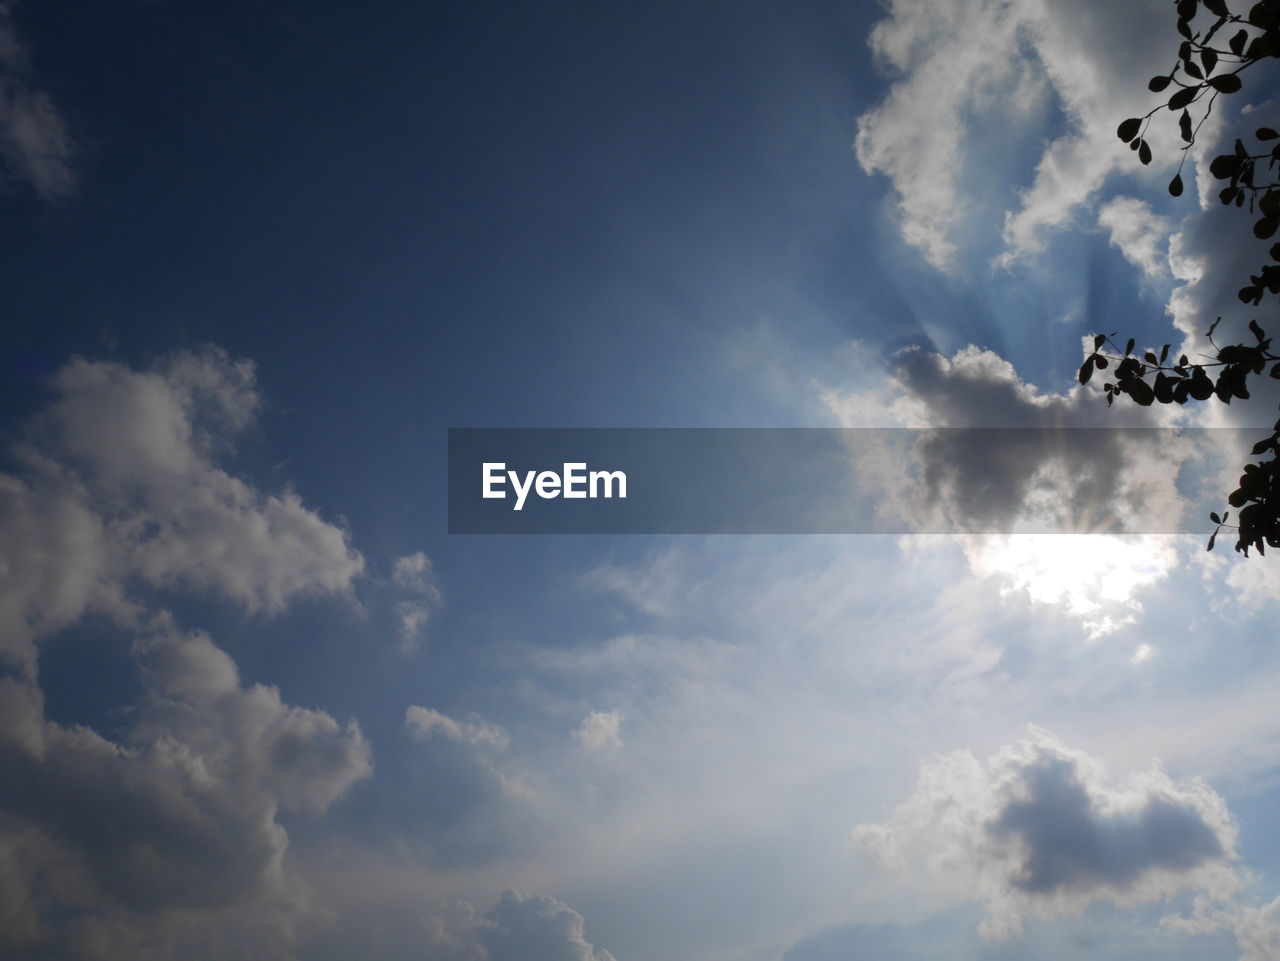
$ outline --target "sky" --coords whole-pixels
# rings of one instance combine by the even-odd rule
[[[847,535],[449,534],[449,428],[1271,427],[1280,390],[1260,384],[1249,404],[1108,409],[1100,384],[1075,379],[1089,336],[1100,331],[1196,353],[1214,316],[1235,337],[1253,316],[1234,295],[1267,248],[1217,198],[1207,161],[1276,113],[1265,65],[1215,108],[1185,160],[1183,197],[1166,192],[1181,155],[1175,117],[1158,114],[1147,168],[1115,136],[1116,124],[1157,104],[1145,84],[1173,62],[1179,40],[1168,0],[789,0],[782,2],[258,4],[123,0],[86,4],[0,1],[0,759],[0,955],[20,961],[343,961],[1011,961],[1047,959],[1266,961],[1280,956],[1280,654],[1273,640],[1280,573],[1273,560],[1205,549],[1204,495],[1220,503],[1241,463],[1230,433],[1090,432],[1090,450],[1029,444],[974,450],[932,433],[912,449],[912,482],[890,456],[868,458],[871,490],[933,532]]]

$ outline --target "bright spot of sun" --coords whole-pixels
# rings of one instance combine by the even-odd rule
[[[1122,536],[1102,534],[1015,534],[978,536],[963,539],[965,552],[973,571],[981,576],[996,578],[1002,582],[1002,593],[1024,592],[1034,603],[1059,605],[1081,620],[1089,640],[1095,640],[1134,622],[1142,607],[1136,599],[1138,592],[1164,578],[1176,563],[1176,552],[1169,538],[1154,536]]]

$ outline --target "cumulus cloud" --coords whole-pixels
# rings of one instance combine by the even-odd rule
[[[217,465],[238,433],[251,423],[259,402],[252,364],[212,349],[176,355],[150,370],[137,371],[116,363],[73,360],[52,379],[57,400],[30,425],[26,442],[16,452],[20,473],[0,474],[0,569],[10,572],[0,592],[0,653],[13,662],[33,666],[35,640],[93,610],[122,615],[133,606],[131,584],[167,589],[191,589],[229,599],[248,611],[274,615],[299,595],[346,593],[363,569],[363,558],[350,547],[348,533],[307,508],[294,490],[266,494]]]
[[[356,954],[367,953],[374,940],[382,947],[376,957],[390,961],[592,961],[615,961],[613,954],[588,942],[583,915],[555,897],[505,891],[491,910],[480,914],[470,902],[462,901],[427,906],[400,904],[395,911],[380,913],[378,920],[336,930],[330,936],[308,948],[307,957],[322,961],[345,961]]]
[[[888,175],[895,190],[904,238],[940,269],[954,266],[960,226],[968,219],[967,195],[973,191],[975,172],[963,162],[976,122],[998,120],[1006,130],[1019,130],[1017,118],[1049,91],[1061,108],[1067,129],[1043,146],[1032,181],[1004,217],[1005,262],[1042,248],[1045,229],[1065,224],[1114,170],[1132,170],[1134,157],[1113,133],[1120,118],[1144,114],[1148,106],[1147,78],[1166,68],[1175,42],[1170,7],[1161,0],[1116,4],[1103,0],[967,0],[942,6],[923,0],[893,0],[870,36],[871,49],[894,77],[885,99],[859,118],[856,152],[863,169]],[[1151,139],[1161,163],[1179,157],[1172,129],[1153,125]],[[1168,33],[1151,25],[1168,23]]]
[[[430,559],[421,551],[396,559],[393,569],[392,581],[402,594],[402,599],[395,605],[400,627],[402,650],[409,652],[416,650],[425,629],[435,608],[440,604],[443,595],[438,585]]]
[[[66,122],[48,94],[32,86],[29,56],[13,24],[11,4],[3,3],[0,7],[0,158],[10,176],[27,182],[43,200],[62,199],[75,191],[76,175],[73,166],[75,146]]]
[[[620,733],[621,715],[616,712],[599,712],[593,711],[588,714],[574,731],[574,736],[581,746],[590,751],[621,747]]]
[[[1017,935],[1027,919],[1075,914],[1099,900],[1124,906],[1157,901],[1188,890],[1218,902],[1234,895],[1241,885],[1235,871],[1237,831],[1223,799],[1201,781],[1174,782],[1156,765],[1117,784],[1093,757],[1067,747],[1046,732],[1032,728],[1027,738],[983,762],[964,750],[922,764],[915,792],[883,823],[856,827],[853,836],[883,863],[909,872],[922,862],[931,877],[951,886],[956,897],[980,900],[987,912],[981,931],[990,938]]]
[[[236,434],[250,424],[258,404],[252,365],[212,350],[177,355],[148,371],[136,371],[118,364],[72,361],[53,378],[55,401],[32,422],[13,458],[18,470],[0,476],[0,650],[0,762],[7,773],[0,787],[0,908],[0,942],[6,957],[106,961],[204,956],[288,959],[307,890],[284,862],[289,840],[281,816],[318,816],[373,769],[369,747],[355,721],[341,723],[324,711],[288,705],[273,686],[243,683],[233,659],[202,632],[185,630],[157,603],[171,590],[195,590],[257,612],[277,613],[298,595],[347,593],[362,564],[343,531],[304,507],[295,493],[265,494],[217,466]],[[48,719],[38,678],[38,645],[92,612],[129,637],[142,691],[113,736]]]
[[[287,950],[289,918],[301,893],[283,866],[288,837],[276,814],[281,811],[318,814],[372,770],[369,748],[355,722],[342,725],[324,712],[285,705],[274,687],[241,684],[234,662],[203,634],[178,632],[165,614],[155,618],[156,632],[135,645],[146,691],[122,740],[112,741],[85,727],[60,725],[45,719],[39,690],[11,679],[0,689],[0,714],[19,724],[5,726],[0,752],[8,776],[0,793],[0,860],[21,882],[7,890],[19,901],[0,907],[0,914],[27,912],[28,923],[0,936],[18,956],[104,958],[180,956],[210,938],[208,928],[235,916],[237,937],[265,938],[264,952]],[[201,926],[192,925],[192,911],[205,915]],[[257,930],[272,914],[271,931]]]
[[[554,898],[538,895],[524,896],[509,890],[502,895],[497,905],[483,918],[486,923],[479,928],[479,939],[486,949],[488,961],[614,961],[613,955],[604,949],[597,950],[585,938],[585,923],[581,914]]]

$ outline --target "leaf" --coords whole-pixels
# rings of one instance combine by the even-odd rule
[[[1181,110],[1190,104],[1196,97],[1202,88],[1198,85],[1183,88],[1179,90],[1171,96],[1168,102],[1168,109],[1173,110]],[[1219,81],[1221,77],[1214,79]]]
[[[1242,86],[1242,82],[1238,76],[1233,73],[1220,75],[1212,78],[1207,83],[1220,93],[1230,94],[1240,90]]]
[[[1234,55],[1240,56],[1244,50],[1244,46],[1248,39],[1248,34],[1246,30],[1241,29],[1229,40],[1228,45]]]
[[[1205,75],[1211,74],[1216,67],[1218,60],[1217,52],[1211,48],[1206,47],[1201,50],[1201,59],[1204,66]]]
[[[1150,350],[1144,351],[1143,359],[1149,364],[1153,366],[1158,366],[1159,362],[1154,352]]]
[[[1255,137],[1261,141],[1268,141],[1280,138],[1280,133],[1273,128],[1267,127],[1259,127],[1255,133]]]
[[[1081,385],[1087,384],[1091,378],[1093,373],[1096,355],[1090,355],[1084,362],[1079,371],[1078,378]]]
[[[1142,406],[1151,406],[1155,398],[1154,389],[1139,378],[1131,378],[1124,383],[1129,394],[1135,402]]]
[[[1127,342],[1124,354],[1127,357],[1132,353],[1136,343],[1136,340],[1133,338],[1129,338]]]
[[[1180,132],[1183,139],[1189,143],[1193,141],[1193,132],[1191,118],[1188,111],[1184,109],[1180,117]]]
[[[1254,235],[1260,239],[1268,239],[1273,236],[1278,228],[1280,228],[1280,214],[1270,214],[1255,223],[1254,228]]]
[[[1159,93],[1166,89],[1169,85],[1172,77],[1161,75],[1150,78],[1148,87],[1151,92]]]
[[[1108,365],[1107,359],[1103,355],[1098,355],[1095,362],[1098,369],[1103,370],[1107,369]]]
[[[1256,339],[1260,344],[1265,338],[1265,334],[1264,332],[1255,319],[1249,321],[1249,330],[1254,334]]]
[[[1263,453],[1274,444],[1274,438],[1266,438],[1256,443],[1251,450],[1251,454],[1255,456]]]
[[[1280,242],[1271,246],[1270,251],[1270,255],[1273,260],[1280,261]]]
[[[1175,197],[1179,197],[1183,192],[1183,182],[1180,174],[1174,177],[1170,182],[1168,188],[1170,194]]]
[[[1123,121],[1117,128],[1117,136],[1123,141],[1127,143],[1135,139],[1140,131],[1142,120],[1139,118],[1130,118]]]
[[[1170,344],[1164,344],[1160,353],[1158,363],[1163,366],[1167,360],[1170,350]]]
[[[1203,0],[1205,8],[1211,12],[1214,16],[1222,17],[1226,17],[1230,15],[1229,11],[1224,0]]]
[[[1204,80],[1204,75],[1198,66],[1192,61],[1188,59],[1184,63],[1184,69],[1187,74],[1195,79],[1200,80]]]
[[[1102,334],[1098,334],[1094,336],[1094,351],[1099,350],[1104,344],[1106,340],[1106,335]]]
[[[1152,153],[1148,143],[1143,139],[1140,143],[1138,149],[1138,154],[1140,162],[1144,165],[1150,164],[1152,157]]]
[[[1211,535],[1208,542],[1206,550],[1211,552],[1214,549],[1216,538],[1218,532],[1216,529]]]
[[[1232,154],[1223,154],[1214,158],[1210,165],[1210,174],[1217,179],[1226,179],[1236,174],[1240,165],[1240,158]]]
[[[1209,516],[1212,522],[1219,525],[1223,522],[1219,515],[1215,512],[1211,512]]]
[[[1206,338],[1211,338],[1218,325],[1219,325],[1223,317],[1219,316],[1215,320],[1206,333]]]

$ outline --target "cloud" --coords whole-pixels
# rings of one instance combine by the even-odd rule
[[[586,750],[593,751],[609,748],[617,748],[621,746],[620,729],[621,715],[616,712],[599,712],[593,711],[588,714],[574,731],[574,737]]]
[[[556,899],[538,895],[524,896],[508,890],[501,897],[495,908],[484,916],[485,924],[479,927],[479,939],[487,951],[487,961],[614,961],[613,955],[602,949],[597,951],[585,938],[585,924],[582,915]]]
[[[1171,232],[1171,225],[1167,218],[1156,215],[1146,202],[1128,197],[1118,197],[1106,203],[1099,209],[1098,224],[1109,231],[1111,244],[1119,249],[1125,258],[1150,278],[1166,277],[1169,273],[1167,246]]]
[[[22,919],[0,931],[6,958],[165,959],[205,955],[288,959],[307,889],[284,862],[289,839],[280,817],[317,817],[372,771],[371,750],[356,722],[340,723],[325,711],[290,706],[271,685],[243,683],[233,659],[202,632],[185,630],[158,603],[171,591],[193,591],[229,601],[250,612],[277,613],[298,596],[348,593],[363,564],[344,531],[310,512],[292,491],[267,495],[217,466],[237,433],[251,424],[258,402],[251,364],[210,350],[176,355],[147,371],[76,359],[53,377],[54,401],[31,422],[12,459],[17,471],[0,475],[0,644],[0,761],[7,773],[0,790],[0,918]],[[142,692],[112,736],[47,718],[37,670],[39,644],[91,613],[130,638]]]
[[[434,610],[441,603],[443,595],[436,580],[430,559],[421,551],[396,559],[393,569],[393,582],[405,597],[396,604],[396,612],[400,623],[401,647],[407,653],[416,650],[422,635]]]
[[[64,119],[47,93],[31,87],[28,55],[13,25],[10,4],[4,2],[0,7],[0,156],[9,175],[28,183],[43,200],[57,200],[71,195],[76,189],[76,176],[73,166],[75,145]]]
[[[325,712],[286,706],[275,688],[242,684],[233,661],[203,634],[178,632],[166,614],[155,617],[154,632],[134,646],[146,690],[121,741],[111,741],[86,727],[61,725],[44,718],[40,691],[10,679],[0,690],[0,714],[21,724],[6,725],[0,751],[7,774],[0,801],[0,860],[21,882],[11,889],[18,903],[0,904],[0,914],[26,912],[27,923],[0,936],[18,956],[103,958],[189,956],[194,944],[210,951],[209,928],[229,923],[228,937],[269,938],[262,952],[286,952],[290,925],[302,891],[283,865],[288,839],[277,812],[318,814],[372,770],[369,747],[354,721],[341,725]]]
[[[990,938],[1017,935],[1028,919],[1077,914],[1097,900],[1125,906],[1155,901],[1189,890],[1220,900],[1234,895],[1241,884],[1234,870],[1237,831],[1223,800],[1201,781],[1173,782],[1157,765],[1116,785],[1099,762],[1082,752],[1069,749],[1046,732],[1033,728],[1027,738],[982,763],[965,750],[923,764],[915,791],[884,823],[858,826],[853,835],[883,863],[909,871],[922,860],[931,876],[951,882],[957,896],[980,901],[988,912],[981,931]]]
[[[1044,144],[1032,178],[1004,219],[1005,263],[1042,248],[1044,230],[1065,224],[1115,170],[1132,171],[1134,157],[1113,133],[1120,119],[1145,113],[1151,99],[1145,81],[1165,69],[1176,44],[1169,7],[1160,0],[1144,0],[1118,5],[1102,0],[967,0],[942,6],[923,0],[890,0],[886,14],[870,34],[870,48],[895,77],[884,100],[858,118],[857,157],[866,172],[885,172],[895,189],[903,237],[939,269],[954,268],[960,231],[972,212],[965,198],[1002,185],[978,182],[982,176],[1012,179],[1021,173],[990,164],[980,172],[964,162],[978,122],[999,123],[1005,138],[1014,143],[1020,130],[1032,132],[1043,112],[1030,110],[1050,91],[1060,107],[1067,129]],[[1179,153],[1170,125],[1154,125],[1151,135],[1160,177]]]
[[[508,736],[502,728],[476,717],[464,722],[458,722],[433,709],[414,705],[407,708],[405,716],[405,727],[412,737],[418,740],[425,740],[438,736],[458,743],[500,751],[505,750],[508,745]]]
[[[304,956],[315,961],[342,961],[372,950],[379,961],[575,961],[615,961],[613,954],[588,942],[583,915],[555,897],[506,890],[492,909],[481,914],[467,900],[425,905],[412,897],[402,898],[388,910],[384,898],[380,897],[376,917],[360,917],[356,924],[344,923],[308,945]]]
[[[1168,412],[1133,406],[1109,410],[1097,391],[1077,387],[1065,394],[1043,393],[1019,377],[1013,366],[991,351],[969,346],[948,357],[914,348],[900,353],[893,377],[898,394],[892,405],[902,423],[920,429],[909,450],[881,469],[885,510],[912,520],[919,530],[958,533],[971,569],[1041,603],[1061,604],[1082,621],[1089,637],[1098,638],[1132,622],[1141,610],[1135,594],[1165,578],[1178,562],[1175,545],[1162,534],[1177,531],[1188,507],[1177,486],[1181,466],[1197,452],[1192,442],[1167,431],[1117,429],[1168,425]],[[828,396],[834,413],[841,410],[839,394]]]
[[[116,363],[72,360],[52,378],[56,400],[29,425],[26,442],[14,452],[20,472],[0,475],[0,568],[12,573],[0,589],[0,655],[32,669],[36,641],[93,610],[125,617],[136,605],[136,587],[194,590],[231,600],[252,613],[277,614],[297,596],[348,593],[364,565],[344,529],[320,518],[290,489],[266,494],[218,466],[217,460],[252,421],[259,402],[252,365],[215,349],[178,354],[149,370],[137,371]]]

